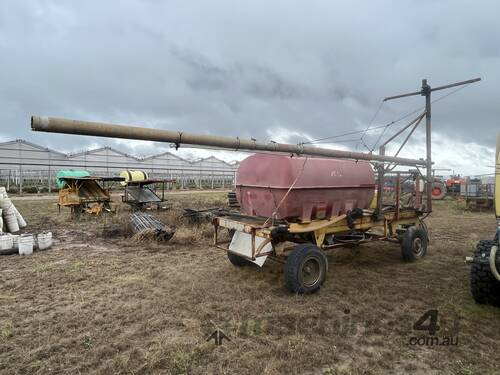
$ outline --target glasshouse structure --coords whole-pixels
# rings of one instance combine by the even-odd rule
[[[182,158],[168,152],[141,158],[120,151],[110,147],[106,147],[70,154],[60,152],[19,139],[0,144],[0,186],[4,186],[9,190],[22,192],[35,191],[52,191],[55,187],[56,175],[58,171],[67,169],[84,170],[95,176],[118,176],[121,170],[141,170],[147,172],[150,178],[161,179],[176,179],[176,184],[172,187],[181,188],[202,188],[206,189],[231,187],[234,182],[234,175],[239,163],[229,163],[213,157],[191,161]]]

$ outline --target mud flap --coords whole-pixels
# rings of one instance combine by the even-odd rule
[[[228,249],[235,253],[250,258],[252,257],[252,235],[243,232],[236,231],[233,236],[230,244]],[[257,257],[255,261],[249,260],[254,263],[261,267],[267,259],[267,255]],[[264,254],[272,252],[272,245],[269,243],[265,245],[260,253]],[[255,236],[255,244],[256,250],[261,243],[265,241],[265,239],[261,237]]]

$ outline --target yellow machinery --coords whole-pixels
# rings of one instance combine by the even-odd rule
[[[125,170],[120,172],[119,176],[125,179],[120,183],[124,186],[131,182],[137,182],[144,181],[148,180],[148,175],[145,171],[139,170]]]
[[[165,184],[176,183],[176,179],[159,179],[155,180],[151,179],[143,179],[145,180],[137,179],[132,179],[124,181],[124,192],[122,196],[122,202],[126,203],[132,207],[132,209],[137,210],[149,208],[150,209],[156,207],[156,209],[167,208],[165,204]],[[157,186],[160,186],[161,195],[159,191],[157,191]]]
[[[104,188],[102,184],[109,181],[123,181],[123,178],[119,177],[60,177],[63,186],[59,191],[58,202],[59,210],[61,206],[70,207],[73,215],[78,215],[82,213],[99,214],[104,211],[111,211],[111,197],[108,189]]]
[[[165,184],[176,183],[176,179],[149,179],[147,172],[140,170],[125,170],[120,172],[119,176],[124,179],[120,183],[124,188],[124,192],[122,196],[122,202],[126,203],[136,210],[155,207],[158,209],[167,207],[161,203],[165,202]],[[161,186],[161,198],[157,193],[157,186]]]
[[[403,259],[408,262],[414,262],[425,256],[428,243],[428,235],[422,212],[418,209],[422,204],[422,193],[419,189],[421,178],[418,174],[403,176],[397,172],[397,181],[392,204],[384,203],[381,215],[375,209],[356,209],[330,219],[314,220],[308,222],[279,220],[233,213],[218,216],[213,219],[214,230],[214,245],[226,251],[231,264],[241,267],[254,263],[262,267],[267,258],[285,265],[286,286],[293,293],[310,293],[319,289],[325,280],[328,267],[328,263],[325,252],[342,247],[348,247],[370,242],[385,241],[400,244]],[[401,191],[402,181],[412,177],[416,178],[413,182],[414,190],[405,194],[414,198],[406,205],[402,204],[405,195]],[[225,240],[221,235],[221,229],[226,229],[230,235],[230,240]]]
[[[478,244],[474,253],[473,257],[466,259],[471,263],[470,287],[473,298],[478,303],[500,306],[500,274],[498,270],[500,269],[500,251],[498,253],[500,233],[500,132],[497,137],[495,163],[495,211],[497,223],[497,229],[493,240],[481,240]]]
[[[497,221],[497,225],[500,219],[500,133],[497,137],[496,157],[495,172],[495,187],[499,187],[495,192],[495,210]],[[498,228],[497,230],[497,235],[498,233]]]

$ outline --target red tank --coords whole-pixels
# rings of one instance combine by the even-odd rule
[[[249,215],[268,217],[272,215],[292,185],[293,187],[279,207],[275,216],[280,219],[298,220],[306,222],[316,219],[322,219],[329,218],[343,214],[355,208],[369,208],[374,195],[375,181],[373,169],[368,162],[358,162],[340,159],[304,157],[292,157],[284,155],[264,154],[254,154],[241,162],[236,174],[236,194],[241,206],[242,213]]]

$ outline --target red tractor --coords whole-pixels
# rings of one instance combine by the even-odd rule
[[[466,181],[459,175],[452,175],[448,180],[447,178],[446,182],[447,193],[454,195],[459,195],[460,193],[460,186]]]
[[[444,198],[446,196],[447,192],[447,180],[446,182],[440,177],[434,177],[434,181],[433,181],[431,193],[432,197],[432,199],[436,200],[440,200]]]
[[[441,200],[447,195],[456,196],[460,194],[460,186],[466,181],[459,175],[453,175],[446,180],[439,176],[435,176],[433,184],[431,194],[432,192],[432,198],[436,200]]]

